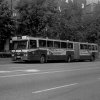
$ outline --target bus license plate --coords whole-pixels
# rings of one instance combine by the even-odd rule
[[[17,58],[22,58],[19,56],[17,56]]]

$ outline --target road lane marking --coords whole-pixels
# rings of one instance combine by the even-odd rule
[[[25,72],[39,72],[41,70],[33,69],[27,69],[29,70],[25,70]]]
[[[65,85],[57,87],[46,89],[33,92],[31,93],[35,94],[45,92],[53,90],[59,89],[67,87],[74,86],[80,83],[75,83],[73,84]]]
[[[74,71],[80,70],[81,69],[76,69],[74,70],[65,70],[57,71],[45,72],[35,73],[23,74],[11,75],[4,76],[0,76],[0,78],[6,78],[13,77],[24,76],[38,74],[36,75],[43,74],[48,74],[61,72]]]
[[[0,73],[9,73],[11,71],[0,71]]]
[[[28,69],[24,70],[13,70],[10,72],[39,72],[41,70],[33,69]]]
[[[6,71],[0,71],[0,73],[7,73],[20,72],[39,72],[41,70],[33,69],[29,69],[25,70],[18,70]]]
[[[0,78],[4,78],[15,77],[22,76],[31,75],[38,74],[36,75],[43,74],[49,74],[62,72],[69,72],[74,71],[87,70],[95,69],[100,68],[98,67],[96,68],[91,68],[79,69],[66,70],[54,71],[47,72],[49,71],[45,72],[39,72],[26,74],[21,74],[13,75],[1,76],[0,77]],[[27,70],[28,72],[30,71],[28,70]],[[18,71],[18,70],[17,69],[17,71]]]

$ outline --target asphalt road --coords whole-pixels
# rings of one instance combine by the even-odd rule
[[[3,64],[3,61],[0,65],[0,100],[100,100],[100,63],[99,61],[91,62],[82,62],[66,63],[62,62],[58,63],[48,63],[44,64],[34,63],[11,63],[11,61],[5,60]]]

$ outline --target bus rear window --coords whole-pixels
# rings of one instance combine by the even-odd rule
[[[30,40],[30,49],[37,48],[37,45],[36,40]]]

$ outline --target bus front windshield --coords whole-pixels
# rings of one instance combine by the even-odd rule
[[[27,40],[23,40],[21,41],[13,41],[13,48],[11,49],[15,50],[26,49],[27,49]]]

